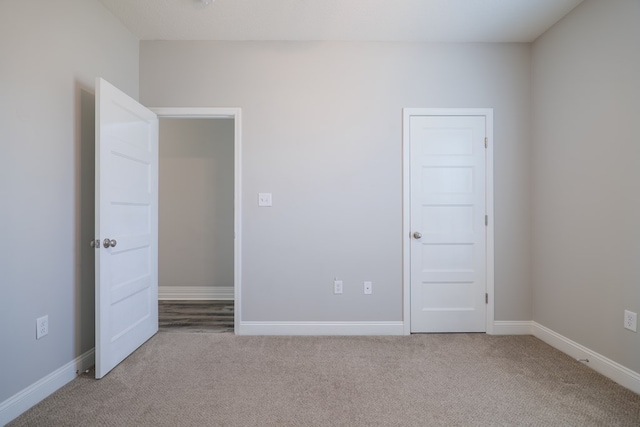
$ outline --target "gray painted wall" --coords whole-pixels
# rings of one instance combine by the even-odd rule
[[[533,173],[533,264],[534,320],[543,325],[635,371],[640,373],[640,335],[623,329],[623,310],[627,309],[640,313],[640,167],[640,139],[637,126],[640,113],[640,2],[633,0],[587,0],[533,44],[533,122],[532,167]]]
[[[138,92],[138,41],[98,1],[78,0],[38,1],[4,0],[0,4],[0,138],[2,150],[0,157],[0,220],[3,243],[0,248],[0,403],[94,347],[94,305],[93,250],[87,245],[93,234],[94,78],[101,75],[134,97]],[[35,319],[45,314],[49,315],[49,335],[40,340],[35,340]]]
[[[459,44],[308,42],[166,42],[142,41],[140,49],[140,93],[143,104],[156,107],[241,106],[243,117],[243,255],[243,321],[401,321],[402,317],[402,107],[493,107],[495,112],[496,320],[530,320],[532,316],[530,277],[530,163],[529,159],[530,89],[530,44]],[[257,208],[257,193],[273,192],[273,208]],[[336,297],[331,291],[334,276],[344,280],[344,294]],[[373,280],[374,295],[363,296],[362,281]]]
[[[633,125],[640,113],[638,2],[632,0],[586,1],[532,45],[359,43],[143,42],[140,49],[141,97],[150,106],[238,106],[243,108],[244,252],[245,320],[401,320],[401,107],[494,107],[495,113],[496,320],[534,320],[640,373],[640,335],[621,329],[624,308],[640,312],[640,231],[635,222],[640,216],[640,148]],[[96,1],[27,2],[11,0],[0,3],[0,139],[4,153],[0,157],[0,219],[5,243],[0,246],[0,403],[94,346],[92,251],[85,245],[93,235],[93,81],[99,74],[135,97],[138,91],[138,42]],[[51,333],[44,340],[35,341],[35,318],[48,313]],[[254,202],[259,191],[274,192],[274,208],[259,209]],[[331,282],[335,275],[345,280],[345,294],[338,299],[331,294]],[[374,296],[363,300],[360,289],[362,280],[374,281]]]
[[[159,286],[227,287],[233,289],[234,213],[234,121],[230,119],[208,119],[160,118],[159,130]]]

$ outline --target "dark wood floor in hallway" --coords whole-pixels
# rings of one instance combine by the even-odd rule
[[[220,300],[162,300],[158,302],[159,306],[159,332],[188,332],[211,333],[234,333],[234,301]]]

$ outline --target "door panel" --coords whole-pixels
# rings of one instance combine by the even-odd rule
[[[411,297],[411,332],[483,332],[486,328],[486,307],[485,303],[486,281],[486,247],[485,208],[486,158],[484,141],[486,136],[484,116],[411,116],[410,124],[410,229],[422,236],[412,238],[410,247]]]
[[[96,234],[100,244],[96,248],[96,378],[101,378],[158,331],[157,293],[158,289],[157,263],[158,193],[158,120],[155,114],[104,80],[98,79],[96,83]],[[117,245],[105,247],[104,239],[114,240]]]

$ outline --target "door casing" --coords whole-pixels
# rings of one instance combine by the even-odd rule
[[[410,145],[410,117],[415,116],[484,116],[486,120],[486,132],[488,144],[486,152],[486,210],[488,218],[486,241],[486,291],[488,295],[488,301],[486,313],[486,334],[493,334],[495,301],[494,292],[494,225],[493,186],[493,108],[403,108],[403,225],[402,229],[403,237],[403,314],[404,334],[409,336],[411,329],[411,296],[410,292],[411,284],[410,264],[411,236],[412,231],[410,227],[410,191],[411,177],[410,162],[411,158]]]
[[[242,206],[241,200],[242,191],[241,182],[242,172],[241,168],[242,164],[242,157],[241,108],[220,108],[214,107],[192,108],[180,108],[163,107],[161,108],[149,108],[161,118],[181,118],[190,119],[197,118],[212,119],[229,118],[234,119],[234,331],[238,335],[241,317],[241,284],[242,262],[241,258],[242,236],[241,230]]]

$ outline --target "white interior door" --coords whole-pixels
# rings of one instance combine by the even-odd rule
[[[486,118],[482,116],[411,116],[410,121],[410,275],[411,332],[482,332],[486,331],[486,210],[485,190],[486,180]]]
[[[96,311],[96,378],[101,378],[148,339],[158,331],[157,277],[158,227],[158,120],[155,114],[104,80],[97,78],[96,85]]]

